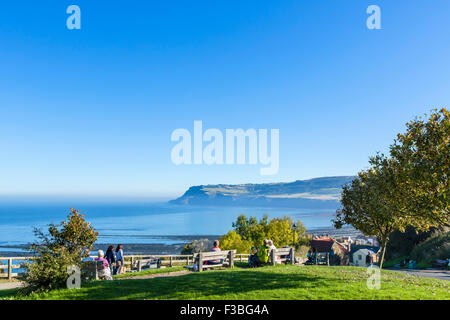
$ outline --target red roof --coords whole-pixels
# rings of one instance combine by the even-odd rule
[[[310,244],[312,249],[315,249],[316,252],[329,252],[331,249],[334,243],[336,243],[343,253],[347,253],[348,251],[344,246],[336,241],[332,238],[326,237],[322,237],[322,238],[311,239]]]
[[[323,239],[312,239],[310,243],[312,249],[315,249],[316,252],[329,252],[334,242],[334,240],[330,238],[327,238]]]

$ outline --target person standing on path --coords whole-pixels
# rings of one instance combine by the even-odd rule
[[[120,274],[124,273],[124,259],[123,248],[122,244],[119,244],[116,249],[116,265],[117,263],[115,274]]]

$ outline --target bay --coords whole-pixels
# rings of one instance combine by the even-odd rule
[[[232,224],[240,214],[261,218],[264,214],[268,214],[269,218],[280,217],[286,215],[296,219],[300,219],[308,229],[331,227],[331,219],[334,214],[334,210],[318,209],[286,208],[231,207],[213,207],[172,205],[165,202],[158,202],[96,203],[91,201],[76,203],[60,202],[48,203],[38,202],[14,203],[0,202],[0,245],[12,245],[25,244],[34,240],[33,227],[44,228],[50,223],[58,223],[65,219],[69,211],[70,206],[80,210],[99,232],[98,243],[138,243],[147,244],[158,243],[169,244],[178,243],[188,240],[189,236],[204,235],[221,235],[232,229]]]

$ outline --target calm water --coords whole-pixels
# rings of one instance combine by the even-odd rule
[[[105,204],[81,203],[73,206],[82,211],[86,217],[100,233],[98,243],[179,243],[181,239],[165,238],[160,236],[169,235],[222,235],[232,228],[232,222],[242,213],[260,218],[266,212],[270,218],[286,215],[300,219],[307,228],[330,227],[334,210],[288,209],[275,208],[213,207],[190,207],[171,205],[165,203]],[[41,203],[13,204],[0,203],[0,245],[14,245],[27,243],[34,240],[32,227],[45,227],[50,223],[58,223],[66,218],[70,205],[63,203],[45,204]]]

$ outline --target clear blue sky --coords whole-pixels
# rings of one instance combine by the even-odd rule
[[[449,0],[431,1],[399,0],[297,1],[289,0],[103,1],[81,0],[61,1],[18,1],[3,2],[0,11],[0,195],[86,195],[171,196],[181,193],[190,185],[214,183],[274,182],[335,175],[353,175],[367,166],[368,157],[378,150],[385,151],[406,122],[436,107],[448,106],[450,99],[450,6]],[[202,120],[205,128],[280,128],[280,170],[276,176],[260,176],[259,166],[174,166],[170,160],[171,134],[175,128],[192,129],[194,120]],[[382,15],[382,30],[367,30],[366,25],[366,8],[371,4],[380,5]],[[66,27],[66,9],[72,3],[81,7],[82,29],[70,31]]]

